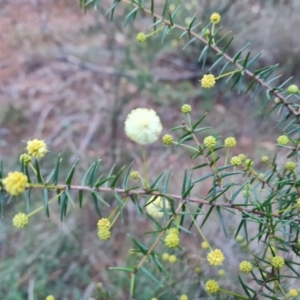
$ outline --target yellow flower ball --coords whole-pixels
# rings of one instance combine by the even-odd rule
[[[289,138],[285,135],[281,135],[283,136],[279,136],[277,140],[277,143],[280,145],[287,145],[289,142]]]
[[[201,80],[201,84],[203,88],[205,88],[209,89],[214,87],[216,82],[215,78],[213,74],[207,74],[209,75],[204,75],[202,79]]]
[[[23,193],[28,185],[28,179],[26,175],[21,172],[16,171],[14,172],[9,172],[6,178],[3,179],[2,182],[5,188],[8,193],[14,196],[16,196],[21,193]]]
[[[173,139],[172,135],[168,134],[167,134],[163,136],[162,139],[163,144],[168,146],[172,144],[173,143]]]
[[[180,300],[188,300],[189,299],[187,295],[183,294],[180,296]]]
[[[105,228],[110,228],[111,223],[110,222],[108,218],[101,218],[97,223],[98,229]]]
[[[285,263],[284,258],[281,256],[274,256],[271,260],[271,265],[275,268],[279,269],[283,267]]]
[[[50,296],[47,296],[45,300],[55,300],[55,297],[52,295],[48,295]]]
[[[212,136],[209,136],[205,138],[203,144],[204,142],[205,147],[212,149],[216,146],[217,142],[216,138]]]
[[[300,198],[298,198],[296,203],[296,207],[299,208],[300,208]]]
[[[181,111],[185,114],[189,114],[192,110],[191,106],[188,104],[184,104],[181,109]]]
[[[100,228],[98,232],[98,236],[100,240],[107,240],[111,237],[111,233],[109,229],[110,228],[105,227],[101,227],[103,228]]]
[[[222,265],[225,258],[221,250],[220,249],[216,249],[207,254],[207,259],[210,265],[215,266]]]
[[[29,155],[36,158],[42,158],[48,151],[46,143],[42,140],[35,139],[27,142],[27,146],[26,149]]]
[[[218,271],[218,275],[222,277],[223,276],[225,275],[225,270],[221,269],[219,270]]]
[[[235,157],[232,157],[230,163],[236,166],[238,166],[242,163],[241,159],[237,156],[233,156]]]
[[[237,243],[238,242],[242,242],[244,238],[242,237],[244,236],[238,235],[236,238]]]
[[[180,239],[178,235],[176,234],[168,234],[165,238],[164,243],[165,241],[165,245],[169,248],[174,248],[178,247],[180,243]]]
[[[201,248],[204,249],[208,249],[209,248],[209,244],[205,241],[204,240],[201,244]]]
[[[29,217],[25,214],[23,213],[19,213],[15,215],[12,221],[14,227],[19,228],[23,228],[27,225],[29,221]]]
[[[262,156],[261,160],[263,163],[267,163],[269,161],[269,157],[267,156]]]
[[[251,272],[252,270],[252,264],[250,262],[246,261],[242,261],[239,265],[239,268],[241,272],[247,274]]]
[[[167,253],[163,253],[162,258],[163,260],[167,261],[169,258],[169,254]]]
[[[287,88],[287,92],[290,94],[295,94],[299,92],[298,86],[294,84],[292,85],[291,85]]]
[[[219,290],[219,283],[218,285],[217,281],[213,280],[208,280],[205,285],[206,291],[209,293],[217,293]]]
[[[275,96],[274,101],[276,104],[280,102],[280,100],[277,96],[276,98]]]
[[[221,17],[219,13],[213,13],[210,18],[210,20],[213,24],[217,24],[221,21]]]
[[[137,34],[136,39],[139,43],[144,43],[145,42],[147,38],[145,34],[146,33],[141,32]]]
[[[164,214],[164,209],[168,210],[170,207],[170,205],[167,199],[163,198],[160,196],[156,196],[156,200],[155,198],[154,202],[153,200],[155,197],[155,196],[152,196],[148,201],[147,203],[146,210],[148,214],[155,218],[162,218]]]
[[[173,264],[174,263],[178,260],[177,259],[175,255],[170,255],[169,258],[169,262]]]
[[[235,147],[237,143],[235,138],[233,137],[229,137],[225,139],[224,143],[225,147],[229,148],[233,148]]]
[[[138,171],[132,171],[130,174],[131,179],[136,180],[138,180],[140,177],[140,175]]]
[[[297,297],[298,295],[298,293],[296,289],[290,289],[289,294],[291,297]]]
[[[296,164],[293,162],[287,162],[285,165],[285,169],[289,171],[294,171],[296,167]]]
[[[31,161],[31,156],[29,154],[25,153],[21,155],[20,154],[19,161],[22,165],[28,165]]]
[[[139,144],[144,145],[153,143],[157,140],[160,135],[162,130],[162,126],[161,121],[159,117],[154,110],[150,109],[142,108],[138,108],[131,111],[127,117],[125,121],[125,132],[128,137],[133,141]]]

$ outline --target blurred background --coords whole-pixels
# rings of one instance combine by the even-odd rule
[[[114,1],[102,0],[98,11],[91,9],[85,13],[74,0],[0,0],[0,153],[3,158],[5,173],[18,167],[18,157],[24,150],[27,140],[35,138],[46,139],[51,153],[42,161],[43,173],[48,174],[55,164],[58,153],[62,155],[61,181],[65,177],[76,158],[81,157],[77,176],[78,182],[90,163],[102,157],[102,171],[106,172],[115,163],[117,168],[135,161],[134,170],[141,170],[141,149],[125,137],[123,127],[126,115],[135,107],[153,107],[161,117],[165,134],[172,127],[180,125],[182,117],[180,109],[185,102],[193,106],[193,120],[208,112],[204,125],[214,127],[209,133],[223,136],[235,136],[239,144],[233,154],[245,153],[252,157],[275,154],[275,139],[281,133],[280,128],[275,128],[277,118],[266,120],[260,105],[266,96],[262,94],[253,101],[250,93],[246,95],[235,90],[230,91],[224,81],[219,82],[213,90],[200,89],[199,80],[215,60],[214,56],[209,57],[204,68],[197,61],[204,44],[196,42],[183,50],[187,38],[179,39],[181,32],[174,31],[168,35],[162,45],[160,34],[153,36],[142,44],[136,43],[136,36],[141,30],[148,34],[152,19],[140,13],[134,23],[124,27],[124,17],[130,10],[122,4],[117,7],[113,21],[105,13]],[[145,218],[137,219],[135,213],[129,206],[123,225],[120,221],[114,228],[112,238],[105,244],[98,239],[96,225],[98,217],[87,196],[83,209],[71,208],[65,221],[61,225],[58,208],[52,207],[49,221],[42,214],[34,216],[26,229],[18,230],[12,227],[11,219],[18,212],[27,210],[23,196],[5,202],[5,213],[0,222],[0,299],[13,300],[30,299],[43,299],[50,293],[58,299],[129,299],[128,288],[129,279],[126,275],[107,270],[108,266],[130,265],[131,259],[128,252],[132,245],[128,233],[147,242],[147,237],[140,235],[152,226]],[[300,2],[296,0],[193,0],[169,1],[169,10],[180,4],[181,8],[175,20],[182,25],[188,24],[197,11],[197,20],[207,24],[211,13],[218,12],[222,15],[222,34],[232,31],[236,38],[228,51],[232,55],[249,42],[252,56],[264,50],[254,68],[280,63],[278,74],[283,73],[281,83],[292,75],[297,85],[299,77],[297,73],[300,63],[300,41],[297,37],[297,31],[300,27]],[[181,150],[174,151],[158,142],[148,147],[148,159],[150,179],[172,165],[174,170],[169,187],[176,194],[183,178],[174,174],[181,174],[184,166],[188,168],[195,163],[190,160],[188,152]],[[43,204],[43,199],[37,191],[32,197],[32,209]],[[199,248],[200,240],[196,238],[187,247],[195,251]],[[162,11],[163,1],[156,0],[157,12]],[[138,299],[148,299],[145,286]],[[205,194],[210,186],[201,186],[198,193]],[[113,205],[114,201],[111,195],[104,195],[105,199]],[[104,217],[109,214],[110,209],[102,209]],[[101,295],[102,289],[110,293]]]

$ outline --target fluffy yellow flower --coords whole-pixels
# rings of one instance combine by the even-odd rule
[[[110,222],[108,218],[101,218],[97,223],[98,229],[104,228],[108,228],[109,230],[110,226]]]
[[[130,174],[131,179],[136,180],[140,178],[140,175],[138,171],[132,171]]]
[[[162,258],[163,260],[167,261],[168,260],[170,255],[167,253],[163,253]]]
[[[242,163],[241,159],[237,156],[233,156],[235,157],[232,157],[230,163],[236,166],[238,166]]]
[[[201,80],[201,84],[203,88],[205,88],[209,89],[213,87],[214,87],[214,86],[216,82],[215,78],[213,74],[206,74],[206,76],[205,74]]]
[[[216,249],[207,254],[207,259],[210,265],[215,266],[222,265],[225,258],[221,250],[220,249]]]
[[[174,263],[178,260],[177,259],[175,255],[170,255],[169,257],[169,261],[170,263]]]
[[[274,256],[271,260],[271,264],[274,268],[278,268],[279,269],[283,267],[285,263],[284,258],[280,256]]]
[[[263,163],[267,163],[269,161],[269,157],[267,156],[262,156],[261,160]]]
[[[31,162],[31,156],[29,154],[25,153],[21,155],[20,154],[19,161],[23,166],[23,164],[26,165]]]
[[[55,300],[54,296],[52,295],[48,295],[50,296],[47,296],[45,300]]]
[[[184,294],[183,293],[180,297],[180,300],[189,300],[188,296]]]
[[[161,133],[162,129],[162,125],[160,119],[154,110],[150,109],[142,108],[138,108],[131,111],[127,117],[125,121],[125,132],[128,137],[135,142],[142,145],[150,144],[155,142],[158,138]]]
[[[13,226],[17,228],[21,228],[25,227],[28,223],[29,222],[29,218],[26,214],[22,213],[17,213],[19,214],[15,215],[12,221],[13,222]]]
[[[111,236],[111,232],[110,232],[109,228],[105,227],[101,227],[103,228],[100,228],[98,232],[98,236],[100,240],[108,240],[110,237]]]
[[[294,84],[290,85],[287,89],[288,93],[293,94],[295,94],[299,92],[298,86]]]
[[[252,264],[250,262],[246,261],[242,261],[239,265],[239,267],[240,271],[246,274],[250,273],[252,269]]]
[[[162,140],[163,144],[167,145],[168,146],[172,144],[173,143],[173,139],[172,135],[168,134],[167,134],[163,136]]]
[[[214,280],[208,280],[205,285],[205,287],[208,293],[217,293],[219,290],[219,284]]]
[[[167,209],[170,207],[169,203],[166,199],[161,197],[162,196],[157,196],[155,200],[154,201],[152,200],[156,197],[154,196],[153,196],[148,200],[146,208],[147,213],[153,217],[158,218],[159,218],[163,217],[164,213],[164,208]]]
[[[233,148],[235,147],[237,143],[235,138],[233,137],[229,137],[225,139],[224,143],[225,147],[229,148]]]
[[[289,291],[289,295],[292,297],[297,297],[298,295],[298,293],[296,289],[292,289]]]
[[[282,135],[281,137],[280,135],[277,139],[277,143],[280,145],[287,145],[289,143],[289,139],[286,135]]]
[[[238,242],[242,242],[244,238],[242,237],[244,236],[238,235],[236,238],[237,243]]]
[[[164,241],[166,246],[169,248],[174,248],[178,247],[180,243],[180,239],[178,235],[171,233],[173,234],[169,234],[166,236]]]
[[[26,149],[29,155],[33,156],[31,157],[40,158],[42,157],[48,152],[46,143],[42,140],[35,139],[27,142],[27,146]]]
[[[20,172],[16,171],[17,172],[9,172],[7,177],[6,178],[2,180],[2,182],[7,192],[14,196],[16,196],[19,194],[24,192],[28,184],[28,179],[26,175]]]
[[[221,21],[221,17],[219,13],[213,13],[210,18],[210,20],[213,24],[217,24]]]
[[[201,244],[201,248],[204,249],[208,249],[209,248],[209,244],[207,242],[203,241]]]
[[[224,276],[225,275],[225,271],[223,269],[219,269],[221,270],[218,270],[218,275],[220,276]]]
[[[285,169],[289,171],[294,171],[295,167],[296,169],[296,164],[293,162],[287,162],[285,165]]]
[[[205,146],[206,147],[212,149],[216,146],[217,142],[216,138],[212,136],[207,136],[204,140],[203,142]]]
[[[191,106],[188,104],[184,104],[181,109],[181,111],[185,114],[189,114],[192,110]]]
[[[137,34],[136,39],[139,43],[144,43],[145,42],[147,38],[145,34],[146,33],[141,32]]]

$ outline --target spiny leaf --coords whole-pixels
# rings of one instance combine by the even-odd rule
[[[40,169],[38,160],[36,158],[35,163],[35,165],[36,175],[38,183],[43,184],[43,180]]]
[[[50,214],[49,215],[48,199],[48,189],[43,189],[43,193],[44,207],[44,212],[45,216],[49,218]]]
[[[65,216],[67,211],[67,207],[68,199],[64,191],[61,196],[60,205],[60,219],[62,223],[64,217]]]
[[[79,160],[79,157],[74,163],[72,166],[71,170],[70,170],[68,175],[66,181],[65,181],[68,186],[69,187],[70,187],[72,180],[77,164]]]
[[[110,186],[111,188],[115,188],[116,185],[119,178],[124,170],[126,166],[127,165],[124,165],[115,176],[115,177],[112,182]]]
[[[101,216],[101,215],[98,203],[98,198],[96,193],[92,191],[91,193],[94,206],[95,210],[97,213],[100,218]]]
[[[123,189],[127,190],[128,188],[128,183],[130,175],[131,170],[134,163],[135,162],[132,162],[129,167],[123,180],[122,185],[121,185]]]

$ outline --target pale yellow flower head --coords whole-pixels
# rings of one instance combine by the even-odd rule
[[[29,155],[33,156],[31,157],[39,158],[43,157],[48,151],[46,143],[42,140],[35,139],[27,142],[27,145],[26,149]]]
[[[29,222],[29,218],[26,214],[22,213],[17,213],[19,214],[15,215],[12,221],[13,222],[13,226],[17,228],[21,228],[25,227],[28,223]]]
[[[212,251],[207,255],[207,259],[210,265],[215,266],[222,265],[225,258],[221,250],[220,249],[216,249]]]
[[[153,143],[157,140],[160,135],[162,131],[162,126],[161,121],[159,117],[154,110],[150,109],[142,108],[138,108],[131,111],[127,117],[125,121],[125,132],[128,137],[135,142],[139,144],[144,145]]]
[[[14,196],[16,196],[21,193],[23,193],[28,185],[28,179],[26,175],[21,172],[16,171],[14,172],[9,172],[6,178],[3,179],[2,182],[5,188],[8,193]]]
[[[162,218],[164,214],[163,209],[168,209],[170,206],[168,201],[160,196],[158,196],[154,201],[152,200],[156,197],[154,196],[150,198],[147,203],[151,203],[147,205],[146,208],[147,213],[153,217],[158,218]]]

